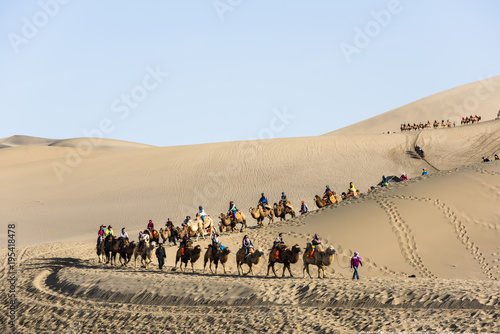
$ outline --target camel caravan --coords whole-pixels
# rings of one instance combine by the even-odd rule
[[[412,126],[410,123],[406,124],[401,124],[400,128],[401,132],[405,131],[418,130],[422,130],[428,128],[432,128],[436,129],[437,128],[441,125],[442,128],[449,127],[450,127],[455,124],[447,120],[446,123],[443,119],[440,124],[436,119],[432,124],[432,126],[430,121],[427,121],[427,123],[422,123],[422,122],[418,124],[415,123],[414,122]]]
[[[427,123],[422,123],[422,122],[418,124],[414,123],[413,124],[407,123],[408,124],[402,123],[400,126],[400,131],[422,130],[428,128],[433,128],[435,129],[440,127],[445,128],[449,128],[455,126],[455,122],[452,123],[448,118],[448,120],[439,122],[436,119],[431,126],[431,122],[427,120]],[[461,125],[465,125],[472,124],[481,120],[481,116],[475,115],[473,116],[471,115],[467,117],[462,117],[461,121]]]
[[[476,115],[474,116],[470,115],[469,117],[462,117],[461,122],[462,125],[474,124],[475,122],[479,122],[481,120],[481,116]]]
[[[194,220],[189,215],[180,226],[175,227],[169,218],[164,227],[157,231],[151,219],[145,230],[139,231],[139,242],[131,241],[126,230],[122,227],[120,237],[115,236],[111,225],[101,225],[98,235],[96,250],[99,262],[117,266],[116,258],[118,254],[121,266],[128,266],[133,257],[135,269],[139,259],[141,267],[148,269],[153,261],[153,255],[157,255],[160,271],[166,256],[163,248],[158,245],[173,243],[175,247],[179,240],[179,245],[175,258],[174,271],[178,269],[185,272],[190,263],[193,273],[195,263],[202,257],[203,247],[193,244],[201,238],[206,239],[207,234],[212,241],[205,250],[203,257],[203,274],[208,266],[211,274],[217,274],[219,263],[223,268],[223,273],[227,273],[226,266],[231,254],[229,247],[222,245],[215,230],[213,220],[200,205],[199,210]],[[263,192],[256,207],[250,207],[249,211],[259,227],[264,226],[264,222],[267,217],[269,223],[273,223],[275,217],[282,221],[296,216],[294,208],[283,191],[280,201],[271,207]],[[275,263],[283,265],[282,277],[285,277],[286,271],[293,277],[291,266],[299,261],[302,251],[298,243],[289,248],[283,241],[281,232],[271,248],[268,256],[267,277],[271,271],[277,277]],[[325,267],[331,264],[335,250],[331,246],[325,250],[321,247],[319,239],[316,235],[312,243],[308,243],[304,249],[303,262],[303,276],[308,273],[310,264],[318,266],[318,277],[326,277]],[[264,250],[255,248],[246,234],[242,242],[242,246],[235,254],[236,265],[239,275],[246,275],[253,274],[253,268],[259,264],[264,255]],[[219,214],[219,232],[233,232],[237,231],[242,232],[248,228],[245,215],[230,202],[229,212]],[[323,198],[316,196],[316,201],[318,208],[335,203],[341,200],[327,185]],[[347,193],[342,194],[343,199],[358,196],[359,192],[351,182]],[[301,215],[310,211],[302,200]],[[243,271],[243,265],[249,268]]]
[[[316,265],[318,269],[318,278],[326,278],[325,268],[333,262],[335,250],[332,246],[325,249],[321,246],[321,242],[317,234],[312,242],[308,243],[303,250],[296,244],[290,247],[284,243],[282,232],[274,242],[268,256],[267,277],[271,271],[277,278],[275,263],[283,264],[282,277],[285,277],[287,271],[293,277],[291,266],[300,260],[300,254],[304,251],[303,258],[303,278],[306,271],[310,277],[309,265]],[[139,259],[141,267],[148,269],[153,261],[153,255],[159,251],[162,247],[156,248],[157,242],[150,237],[156,235],[150,231],[140,231],[140,240],[137,244],[129,240],[128,236],[121,238],[116,238],[113,234],[111,226],[105,230],[106,236],[98,239],[97,252],[100,262],[104,262],[104,256],[107,264],[116,265],[116,255],[120,255],[119,259],[122,266],[127,266],[134,257],[134,269]],[[242,246],[236,253],[235,258],[238,275],[248,275],[253,274],[253,268],[259,264],[264,255],[264,250],[255,248],[246,234],[242,242]],[[209,262],[209,269],[212,274],[217,274],[218,266],[222,265],[224,274],[227,274],[226,265],[229,260],[231,252],[229,247],[222,245],[218,238],[218,234],[214,233],[211,244],[205,249],[204,257],[203,274]],[[172,271],[176,271],[179,263],[179,270],[186,272],[189,263],[194,273],[194,265],[202,256],[202,246],[194,244],[187,232],[186,232],[176,252],[175,261]],[[247,271],[242,270],[244,264],[248,267]],[[122,228],[122,235],[126,233]]]

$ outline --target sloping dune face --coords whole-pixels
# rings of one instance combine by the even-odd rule
[[[19,242],[34,243],[71,239],[80,240],[94,234],[96,227],[103,223],[121,227],[144,227],[149,219],[163,226],[168,217],[178,224],[188,215],[194,216],[200,204],[214,218],[226,211],[231,200],[246,214],[250,225],[256,224],[247,210],[256,205],[261,193],[265,193],[271,203],[277,202],[283,190],[296,208],[303,199],[312,209],[314,195],[321,195],[327,184],[339,194],[346,191],[350,180],[363,192],[380,181],[382,175],[398,175],[405,171],[410,178],[420,175],[422,168],[427,168],[430,172],[459,167],[465,164],[475,162],[483,155],[491,156],[499,140],[500,122],[492,121],[468,127],[392,135],[354,136],[328,136],[157,148],[148,148],[80,155],[77,150],[65,147],[50,147],[58,150],[56,156],[37,151],[38,157],[34,160],[16,164],[17,153],[27,147],[16,147],[0,150],[0,161],[8,161],[0,169],[0,180],[4,190],[1,195],[3,209],[0,214],[3,221],[19,221],[23,237]],[[414,143],[419,143],[426,151],[426,160],[420,159],[413,153]],[[71,226],[72,234],[58,234],[62,225]],[[477,138],[483,138],[482,145],[477,145]]]
[[[495,119],[500,108],[500,76],[490,78],[486,78],[482,80],[447,90],[419,100],[371,118],[337,130],[326,134],[327,135],[344,135],[351,134],[355,135],[370,134],[375,134],[399,132],[401,124],[414,124],[425,123],[429,120],[432,124],[436,119],[440,124],[442,120],[456,123],[456,125],[460,125],[462,117],[473,115],[481,116],[483,120],[490,120]]]

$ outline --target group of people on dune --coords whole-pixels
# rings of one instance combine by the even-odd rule
[[[482,162],[489,162],[492,160],[487,157],[484,157],[483,155],[482,160]],[[494,160],[500,160],[499,156],[497,155],[499,154],[495,154],[494,156]]]
[[[139,241],[137,245],[138,251],[145,245],[149,245],[151,238],[159,240],[158,233],[155,229],[154,222],[150,219],[148,223],[145,231],[139,231]],[[186,216],[186,218],[181,225],[185,231],[181,238],[179,245],[180,255],[184,257],[186,248],[193,247],[193,243],[189,234],[187,228],[191,221],[190,216]],[[101,225],[98,232],[97,249],[99,250],[100,243],[109,238],[115,239],[114,231],[111,225]],[[242,240],[241,248],[244,252],[245,261],[250,255],[254,253],[255,248],[248,235],[245,235]],[[212,250],[216,250],[223,251],[226,247],[219,241],[219,234],[215,232],[211,236],[211,242],[210,246]],[[158,260],[159,268],[162,269],[166,256],[165,250],[162,243],[158,242],[158,247],[155,253]],[[280,252],[285,245],[282,232],[274,242],[272,249],[278,257]],[[317,246],[322,244],[318,234],[315,234],[314,239],[311,241],[312,249],[308,256],[312,259]],[[265,210],[271,210],[267,197],[263,192],[257,204]],[[124,240],[130,240],[129,236],[125,228],[122,228],[118,238],[119,242],[118,250],[120,251]],[[353,262],[351,265],[354,270],[353,280],[356,275],[358,279],[357,267],[361,263],[361,259],[356,252]],[[230,201],[228,213],[233,219],[236,219],[236,212],[238,212],[234,201]],[[196,215],[204,222],[207,216],[207,214],[201,205]],[[287,199],[286,195],[283,191],[281,195],[280,203],[286,206],[291,204]],[[335,194],[327,184],[323,198],[327,198]],[[169,217],[165,225],[167,229],[173,232],[175,229],[173,223]],[[303,200],[300,211],[302,215],[309,212],[309,208]],[[355,187],[351,181],[348,190],[352,195],[358,192]],[[172,240],[175,246],[176,241],[179,236],[172,233]]]

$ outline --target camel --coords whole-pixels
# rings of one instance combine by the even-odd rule
[[[168,242],[166,241],[170,241],[171,236],[171,232],[167,227],[165,230],[162,228],[160,228],[159,233],[162,239],[164,244]]]
[[[257,209],[253,208],[255,207],[250,207],[249,211],[254,219],[258,220],[257,221],[258,226],[263,226],[263,222],[266,217],[269,219],[269,223],[274,222],[274,214],[272,208],[268,207],[266,211],[264,212],[262,205],[259,205]]]
[[[122,265],[123,266],[127,266],[127,265],[130,261],[134,253],[136,246],[135,241],[129,242],[129,238],[125,238],[122,243],[121,248],[119,252],[120,256],[119,255],[119,260]],[[124,260],[122,263],[122,259]]]
[[[280,204],[274,203],[273,208],[275,216],[280,218],[280,221],[286,220],[286,216],[287,214],[291,215],[291,219],[295,217],[295,213],[293,208],[291,205],[287,206],[285,206],[283,202],[278,203]]]
[[[203,223],[201,216],[198,216],[194,221],[190,220],[188,223],[188,232],[190,236],[196,236],[198,241],[198,239],[200,235],[205,239],[205,231],[209,230],[208,231],[210,236],[215,232],[213,221],[211,217],[207,215],[205,218],[205,223]]]
[[[318,266],[318,278],[321,278],[321,271],[323,271],[323,278],[327,278],[325,267],[330,265],[333,262],[336,251],[333,246],[329,246],[325,251],[321,245],[317,245],[312,259],[310,256],[311,250],[312,252],[312,247],[311,243],[307,243],[303,257],[303,265],[304,263],[303,272],[303,277],[305,277],[305,272],[306,270],[311,279],[312,277],[309,271],[309,264]]]
[[[210,261],[209,269],[213,275],[212,266],[212,262],[214,262],[215,266],[215,274],[217,274],[218,264],[219,261],[222,264],[224,272],[225,275],[226,273],[226,269],[225,265],[228,259],[231,250],[227,247],[226,246],[222,252],[218,246],[217,248],[214,256],[213,251],[213,245],[209,245],[206,252],[205,251],[204,260],[204,266],[203,273],[205,270],[205,268],[208,261]]]
[[[179,247],[176,256],[175,266],[173,270],[175,270],[180,259],[181,262],[178,269],[182,270],[182,262],[183,264],[184,262],[185,266],[184,272],[186,271],[188,262],[191,262],[191,264],[193,272],[194,272],[194,262],[196,262],[199,258],[201,254],[201,247],[202,246],[198,245],[194,247],[191,241],[188,241],[188,243],[184,248],[184,255],[182,255],[182,247]]]
[[[105,250],[104,249],[105,243],[105,239],[101,237],[97,247],[97,254],[99,261],[99,263],[103,263],[104,261]]]
[[[104,253],[106,257],[106,264],[110,263],[112,265],[116,265],[116,255],[118,252],[119,241],[115,236],[109,235],[105,238],[104,245]]]
[[[242,225],[240,231],[241,232],[242,232],[247,228],[246,219],[245,215],[239,210],[235,213],[236,219],[235,221],[231,216],[228,216],[223,213],[221,213],[219,217],[222,221],[218,224],[221,232],[232,230],[230,231],[234,231],[236,228],[237,223]]]
[[[147,269],[149,265],[152,261],[152,257],[155,246],[156,248],[156,244],[153,240],[151,243],[148,239],[143,241],[144,242],[143,247],[137,247],[135,248],[134,257],[134,268],[136,267],[137,261],[137,257],[141,256],[141,264],[144,264],[145,268]]]
[[[158,232],[159,231],[146,229],[143,233],[148,235],[150,240],[150,241],[154,241],[155,243],[159,243],[159,240],[160,236]]]
[[[219,228],[220,232],[230,231],[233,232],[237,229],[235,223],[233,223],[230,217],[223,213],[221,213],[219,217],[220,221],[219,224]]]
[[[244,248],[240,248],[236,254],[236,261],[237,265],[238,273],[240,276],[242,272],[244,276],[250,274],[248,273],[253,273],[252,267],[260,262],[260,258],[264,255],[264,251],[261,249],[255,252],[253,248],[249,249],[250,253],[245,259],[245,252]],[[249,271],[245,274],[242,269],[242,264],[247,264],[249,267]],[[240,270],[241,268],[241,272],[240,274]]]
[[[328,198],[321,198],[320,196],[316,195],[314,201],[315,201],[318,208],[322,208],[329,205],[339,202],[340,200],[336,194],[337,193],[333,192],[333,195]]]
[[[267,275],[265,276],[269,276],[269,272],[271,267],[276,278],[277,276],[274,265],[276,263],[284,263],[282,277],[285,277],[285,269],[288,269],[291,277],[293,277],[291,270],[290,265],[298,262],[300,255],[301,249],[297,244],[292,247],[292,249],[288,248],[289,247],[283,244],[277,247],[272,249],[269,255],[269,261]]]
[[[358,196],[360,193],[360,191],[356,189],[356,191],[354,192],[348,190],[348,192],[347,193],[343,192],[342,193],[342,200],[344,200],[349,199],[349,198]]]

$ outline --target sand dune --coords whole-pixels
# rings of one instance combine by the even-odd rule
[[[495,119],[500,108],[500,76],[488,78],[441,92],[408,104],[387,112],[349,126],[328,133],[325,135],[351,135],[378,134],[390,132],[399,132],[401,123],[411,124],[430,121],[432,123],[435,119],[439,122],[449,120],[456,123],[456,125],[460,125],[461,118],[471,115],[481,115],[483,120],[490,120]]]
[[[500,264],[500,161],[480,163],[482,157],[500,153],[500,121],[488,121],[469,126],[393,134],[339,134],[328,136],[168,147],[157,147],[104,139],[85,151],[85,144],[96,139],[55,140],[22,136],[0,139],[1,222],[16,225],[17,289],[17,330],[26,333],[53,332],[220,332],[349,333],[363,331],[397,331],[500,332],[498,319]],[[199,204],[218,222],[218,213],[226,212],[230,199],[246,214],[250,227],[243,233],[221,233],[220,240],[232,250],[224,275],[219,267],[217,276],[203,269],[203,257],[185,272],[174,270],[176,247],[168,243],[166,267],[158,271],[156,258],[150,268],[112,266],[98,262],[95,250],[98,225],[113,225],[116,234],[124,226],[133,240],[151,218],[160,229],[170,217],[177,226],[186,215],[194,216]],[[279,232],[284,232],[286,244],[304,246],[318,232],[325,246],[332,245],[337,251],[335,261],[325,270],[328,278],[320,280],[315,267],[311,267],[313,279],[303,277],[302,259],[291,266],[295,278],[266,278],[270,247]],[[276,221],[264,227],[257,227],[248,210],[265,191],[271,202],[277,202],[283,190],[297,209],[301,200],[305,200],[313,212],[281,222]],[[264,251],[264,256],[250,276],[238,276],[235,260],[244,233],[248,234],[256,247]],[[313,200],[315,194],[322,194],[327,183],[339,194],[346,190],[351,180],[362,193],[359,197],[317,210]],[[398,175],[403,171],[408,173],[410,180],[367,193],[369,187],[378,183],[383,175]],[[349,259],[358,250],[363,258],[360,281],[352,281]],[[1,293],[0,329],[6,328],[9,300],[5,286]],[[1,249],[2,280],[9,278],[7,247]],[[405,112],[404,108],[380,116],[396,124]],[[425,150],[425,159],[420,158],[412,151],[416,143]],[[455,96],[452,90],[441,95],[443,105]],[[373,123],[369,119],[366,123],[352,126],[353,133]],[[195,241],[205,250],[210,240]],[[419,176],[423,167],[429,170],[429,176]],[[422,116],[416,107],[406,112]],[[438,104],[435,95],[427,105]],[[277,264],[277,272],[281,277],[282,265]],[[7,235],[1,234],[1,240],[7,244]]]

